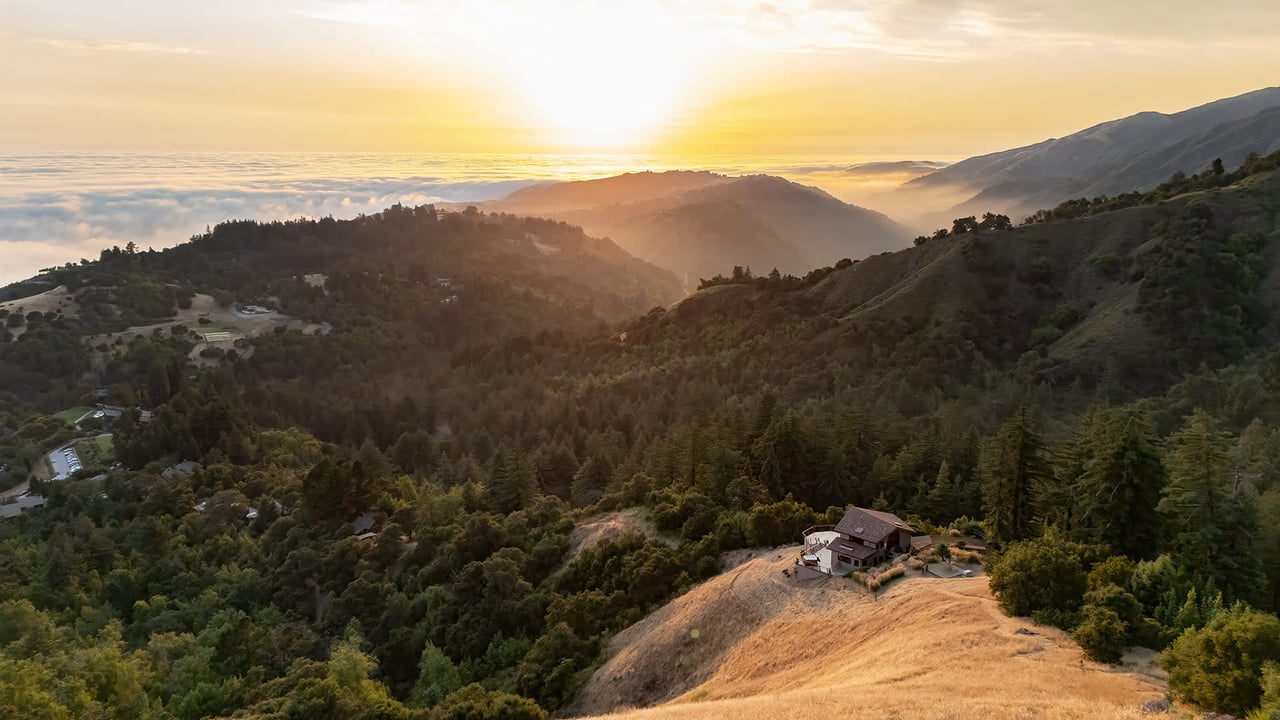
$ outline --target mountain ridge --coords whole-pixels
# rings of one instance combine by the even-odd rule
[[[597,180],[538,186],[515,192],[506,199],[477,205],[485,210],[547,217],[580,226],[589,234],[609,238],[635,256],[693,281],[729,272],[735,266],[798,273],[848,257],[857,258],[904,247],[911,232],[881,213],[845,203],[819,188],[764,174],[733,177],[702,171],[671,171],[663,173],[635,173]],[[726,226],[724,212],[730,207],[741,217]]]
[[[900,190],[909,196],[947,188],[957,191],[968,190],[970,197],[947,211],[962,214],[989,209],[1024,214],[1076,197],[1091,197],[1148,189],[1178,172],[1197,173],[1219,158],[1228,166],[1239,165],[1250,151],[1264,156],[1280,148],[1280,135],[1275,134],[1275,109],[1280,107],[1280,87],[1273,87],[1215,101],[1175,113],[1144,112],[1098,124],[1072,134],[1016,148],[975,156],[907,182]]]

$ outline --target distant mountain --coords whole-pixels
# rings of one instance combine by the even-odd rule
[[[728,177],[710,172],[631,173],[607,179],[534,186],[483,206],[486,210],[542,216],[580,225],[590,235],[609,238],[636,257],[668,269],[695,285],[698,279],[729,272],[733,266],[749,266],[760,274],[775,268],[782,272],[800,274],[846,257],[856,259],[906,246],[911,233],[882,214],[845,203],[819,189],[767,175]]]
[[[948,163],[932,161],[909,161],[882,161],[861,163],[850,166],[844,170],[847,174],[864,176],[883,175],[916,174],[922,174],[934,172],[948,166]]]
[[[542,183],[518,190],[497,202],[503,211],[516,213],[525,212],[561,212],[653,200],[732,181],[727,176],[705,171],[669,171],[660,173],[648,172],[630,173],[588,181]]]
[[[1153,187],[1177,172],[1194,173],[1207,168],[1217,158],[1229,167],[1238,166],[1252,151],[1264,156],[1280,148],[1280,86],[1218,101],[1174,114],[1147,112],[1101,124],[1066,137],[968,159],[911,181],[904,186],[903,193],[923,197],[936,193],[954,207],[943,215],[997,210],[1021,216],[1072,198],[1110,195]]]

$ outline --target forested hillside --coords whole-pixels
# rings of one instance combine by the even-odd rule
[[[72,431],[53,413],[93,399],[83,335],[163,315],[195,291],[331,324],[332,333],[271,332],[251,339],[252,352],[198,371],[185,363],[188,334],[143,334],[109,354],[101,384],[155,414],[127,411],[113,429],[121,467],[101,477],[33,484],[51,503],[0,526],[0,699],[22,717],[535,718],[567,706],[599,660],[606,638],[718,570],[724,550],[795,543],[804,527],[837,519],[846,502],[891,509],[926,530],[952,526],[1003,551],[991,564],[992,586],[1007,610],[1068,628],[1095,658],[1112,660],[1115,640],[1171,650],[1174,690],[1208,709],[1239,713],[1279,698],[1259,680],[1265,658],[1280,659],[1280,496],[1280,372],[1277,253],[1280,243],[1280,154],[1240,170],[1188,178],[1183,192],[1042,217],[1028,226],[964,218],[912,248],[793,275],[729,272],[672,307],[673,278],[569,227],[547,221],[401,208],[351,222],[228,223],[164,253],[107,250],[99,262],[60,269],[40,281],[79,292],[79,317],[35,318],[37,327],[0,346],[4,398],[0,452],[18,472]],[[641,506],[663,537],[607,540],[569,559],[568,533],[584,515]],[[1236,633],[1261,650],[1205,661],[1217,633]],[[164,470],[182,459],[203,464],[189,476]],[[1233,685],[1202,680],[1232,672]]]

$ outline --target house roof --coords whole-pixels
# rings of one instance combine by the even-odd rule
[[[875,543],[881,542],[896,530],[900,529],[909,532],[913,532],[912,527],[893,514],[850,506],[836,527],[836,530],[845,535]]]
[[[378,524],[378,518],[372,513],[363,513],[353,520],[353,533],[358,535],[372,531]]]
[[[864,560],[870,557],[876,553],[879,549],[868,547],[860,543],[854,544],[844,539],[840,539],[831,542],[828,546],[832,551],[839,554],[848,555],[858,560]]]

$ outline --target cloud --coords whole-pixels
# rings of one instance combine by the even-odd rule
[[[87,52],[133,53],[182,55],[203,54],[203,51],[185,47],[163,45],[145,42],[138,42],[109,39],[54,37],[27,37],[27,41],[63,50]]]
[[[495,27],[514,27],[526,33],[590,21],[592,34],[628,38],[635,32],[635,17],[659,18],[676,35],[691,35],[716,48],[735,46],[747,49],[782,52],[827,52],[864,50],[917,59],[947,61],[977,56],[1103,47],[1132,52],[1195,47],[1207,42],[1222,46],[1267,38],[1280,19],[1280,4],[1208,4],[1195,0],[1084,0],[1065,2],[1058,0],[613,0],[605,5],[594,0],[468,0],[313,0],[295,11],[308,18],[384,28],[407,27],[418,33],[489,35]]]
[[[140,248],[173,246],[219,222],[230,219],[272,220],[332,215],[341,219],[379,211],[396,203],[415,204],[495,199],[536,181],[525,177],[486,177],[481,173],[454,178],[396,173],[378,176],[388,168],[360,167],[359,159],[324,156],[309,164],[294,156],[143,156],[0,156],[0,285],[30,276],[44,267],[97,258],[100,249],[135,242]],[[157,168],[169,165],[167,175]]]
[[[606,159],[596,156],[541,156],[281,153],[78,154],[74,153],[0,155],[0,285],[31,276],[43,268],[97,257],[102,249],[131,242],[141,247],[166,248],[182,242],[210,226],[229,219],[277,220],[331,215],[339,219],[375,213],[397,203],[412,205],[437,202],[479,202],[498,198],[537,182],[601,177],[639,169],[663,170],[675,167],[674,161],[639,157]],[[729,174],[764,172],[814,182],[838,192],[843,185],[860,189],[919,174],[938,163],[920,161],[812,166],[710,161],[703,169]]]

